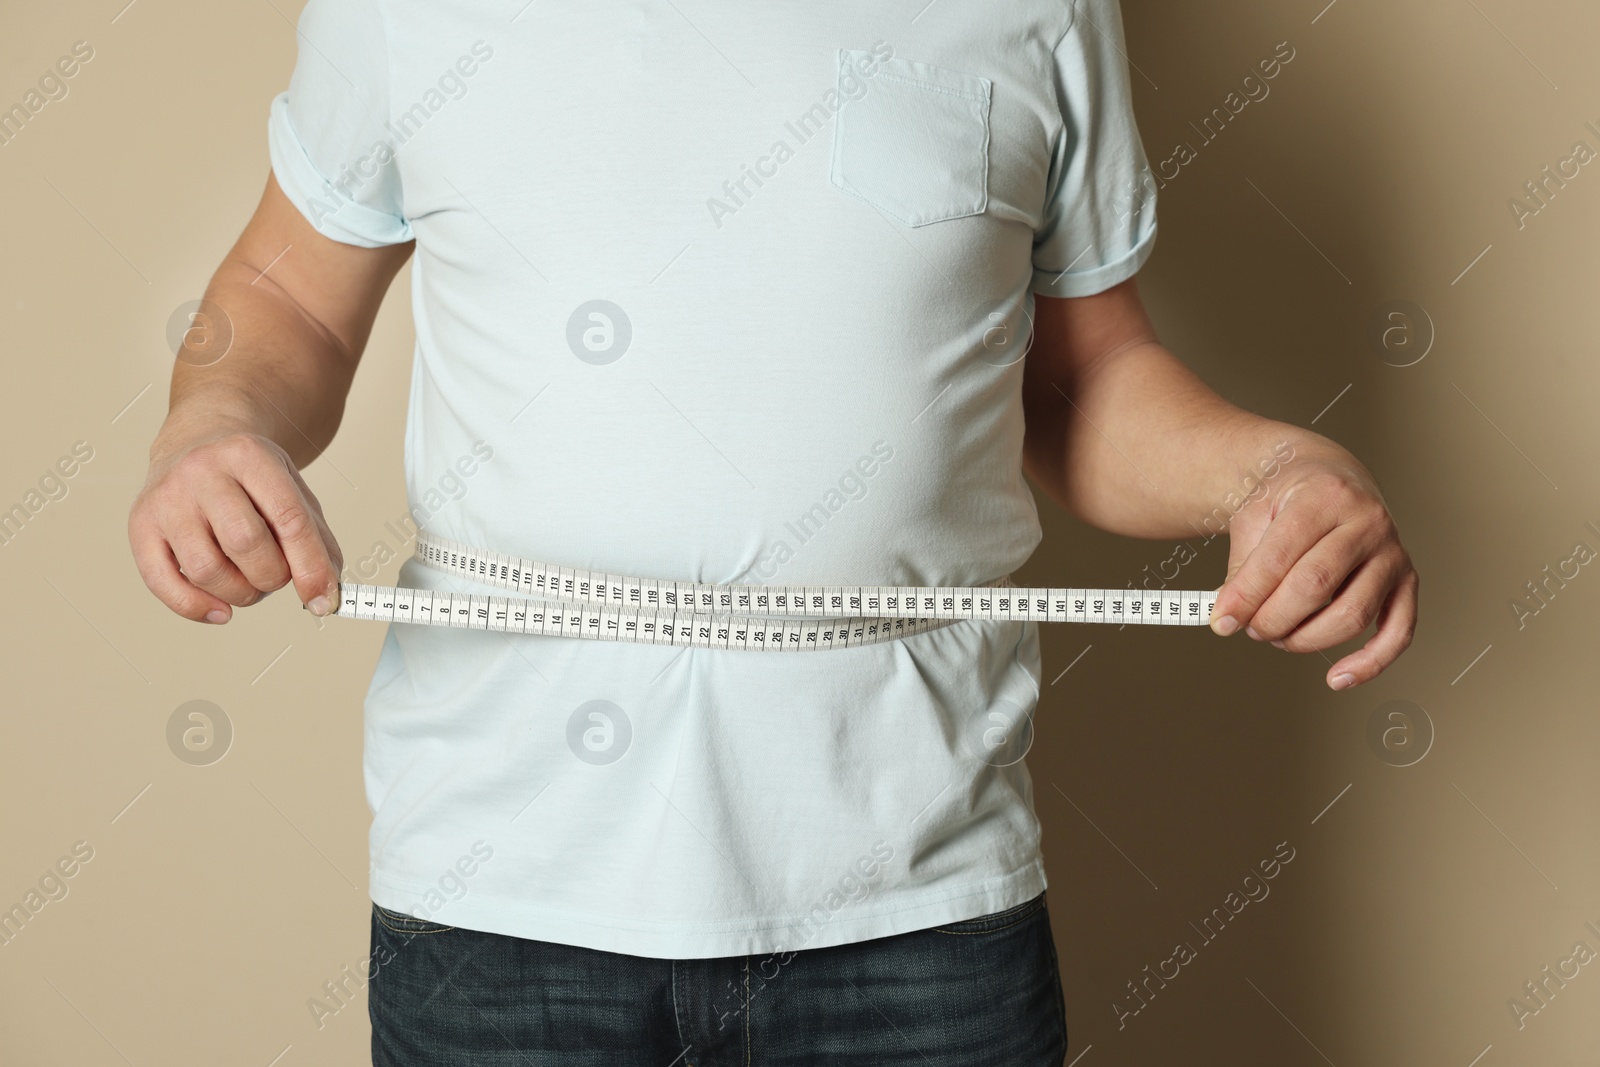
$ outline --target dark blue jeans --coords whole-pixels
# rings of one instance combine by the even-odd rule
[[[1063,996],[1044,894],[1016,908],[945,926],[844,945],[774,955],[682,960],[644,958],[444,926],[373,906],[369,1002],[374,1067],[844,1067],[986,1067],[1061,1067],[1067,1046]]]

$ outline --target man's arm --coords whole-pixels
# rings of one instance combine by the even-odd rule
[[[1132,278],[1095,296],[1067,299],[1037,296],[1033,341],[1024,370],[1025,469],[1045,493],[1081,520],[1115,533],[1148,539],[1202,535],[1201,523],[1230,502],[1253,496],[1229,521],[1230,558],[1226,582],[1219,591],[1212,626],[1225,636],[1238,628],[1296,653],[1318,650],[1351,640],[1376,619],[1377,631],[1365,646],[1333,663],[1326,677],[1336,690],[1369,680],[1391,664],[1412,640],[1417,612],[1418,578],[1373,476],[1353,455],[1332,441],[1309,430],[1244,412],[1215,394],[1159,343]],[[1264,480],[1263,469],[1273,470],[1283,441],[1294,451]]]
[[[292,581],[302,602],[319,614],[327,613],[343,561],[316,499],[298,472],[332,441],[363,349],[386,290],[412,250],[412,243],[367,249],[331,240],[315,230],[270,177],[257,211],[205,290],[205,300],[224,313],[233,333],[231,345],[219,360],[198,346],[182,351],[174,367],[167,418],[151,447],[148,479],[132,507],[127,531],[140,574],[153,593],[177,614],[196,621],[227,622],[233,606],[245,606]]]

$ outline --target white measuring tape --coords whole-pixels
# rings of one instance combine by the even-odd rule
[[[435,569],[517,591],[514,597],[341,583],[335,615],[357,619],[648,644],[759,651],[802,651],[851,647],[893,640],[968,620],[1066,622],[1207,626],[1217,591],[1048,588],[1017,588],[1005,577],[990,585],[971,587],[812,586],[673,582],[556,566],[484,550],[422,532],[416,542],[416,557]]]

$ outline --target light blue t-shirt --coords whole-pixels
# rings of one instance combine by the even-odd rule
[[[458,0],[309,0],[299,21],[299,64],[269,115],[271,165],[286,194],[329,238],[366,247],[416,240],[412,280],[416,338],[404,457],[411,514],[437,535],[554,564],[677,581],[919,585],[981,585],[1022,565],[1042,534],[1023,471],[1022,371],[1034,294],[1089,296],[1134,275],[1154,243],[1154,195],[1133,118],[1116,0],[966,0],[784,4]],[[864,940],[985,914],[1034,897],[1046,886],[1025,751],[1041,673],[1037,624],[964,622],[906,639],[852,649],[789,654],[675,648],[391,625],[365,703],[365,785],[373,814],[371,896],[381,905],[461,927],[652,957],[688,958],[783,952]],[[349,582],[382,580],[365,560],[410,552],[406,526],[341,531]],[[398,583],[419,588],[492,591],[407,561]]]

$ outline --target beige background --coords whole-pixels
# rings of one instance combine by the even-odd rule
[[[1519,1030],[1507,1002],[1600,925],[1597,795],[1600,579],[1586,568],[1520,630],[1509,600],[1600,526],[1595,344],[1600,165],[1586,167],[1520,230],[1506,202],[1581,139],[1600,150],[1598,13],[1575,0],[1520,7],[1504,0],[1180,5],[1128,0],[1125,10],[1138,118],[1152,162],[1159,161],[1282,40],[1296,57],[1160,194],[1161,238],[1141,285],[1166,342],[1224,394],[1253,411],[1316,428],[1352,448],[1380,477],[1425,582],[1417,643],[1374,684],[1338,695],[1323,687],[1325,660],[1198,632],[1049,627],[1034,769],[1074,1050],[1084,1067],[1162,1063],[1592,1066],[1600,1056],[1600,965],[1588,965]],[[9,509],[80,439],[95,455],[0,553],[6,622],[0,906],[10,907],[78,840],[95,855],[0,953],[0,1062],[22,1064],[348,1064],[366,1061],[364,998],[316,1028],[305,1001],[367,954],[366,811],[360,772],[360,704],[383,631],[365,623],[316,623],[284,592],[217,629],[181,622],[147,595],[129,558],[123,523],[166,403],[168,315],[198,293],[254,206],[266,174],[265,112],[294,62],[294,1],[7,4],[0,16],[0,103],[8,106],[80,38],[96,55],[0,156],[0,305],[8,360],[0,504]],[[306,473],[352,561],[404,510],[400,446],[411,334],[404,278],[380,318],[338,442]],[[1103,536],[1043,503],[1048,539],[1018,579],[1029,584],[1121,584],[1172,555],[1173,545]],[[236,733],[225,759],[197,768],[168,750],[168,716],[194,698],[223,707]],[[1423,306],[1438,334],[1421,363],[1389,367],[1367,338],[1377,307],[1398,298]],[[1423,707],[1437,734],[1421,762],[1394,768],[1368,746],[1368,719],[1389,699]],[[1191,931],[1281,841],[1296,857],[1212,944]],[[1120,1029],[1113,1005],[1184,938],[1198,956]],[[1183,571],[1182,586],[1219,584],[1227,551],[1219,538]]]

